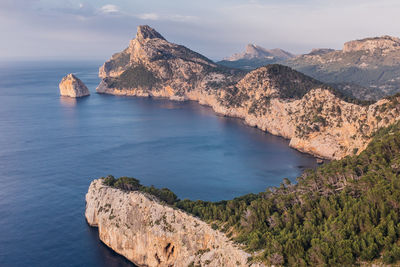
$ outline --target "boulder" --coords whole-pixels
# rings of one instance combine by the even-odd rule
[[[60,93],[62,96],[75,97],[81,97],[90,95],[90,93],[86,85],[78,78],[75,75],[71,74],[66,75],[61,81],[59,85]]]

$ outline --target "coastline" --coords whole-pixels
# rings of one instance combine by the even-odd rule
[[[211,108],[215,115],[225,117],[233,118],[241,120],[246,126],[256,128],[259,130],[284,139],[289,141],[288,146],[300,152],[314,157],[317,161],[322,160],[331,160],[340,159],[321,154],[311,150],[307,149],[303,146],[295,146],[292,141],[293,139],[288,132],[283,132],[283,133],[276,129],[268,129],[266,123],[262,121],[263,117],[259,118],[255,116],[234,111],[234,110],[223,107],[214,99],[211,101],[205,97],[193,97],[191,98],[187,96],[181,97],[172,96],[168,93],[155,94],[151,91],[147,91],[126,89],[109,88],[102,85],[103,80],[96,89],[96,93],[100,94],[131,97],[146,98],[155,98],[181,102],[186,101],[191,101],[203,106]],[[157,91],[162,93],[163,90]],[[214,97],[216,96],[210,95],[208,95]],[[365,146],[368,144],[368,141]]]
[[[104,185],[102,179],[91,181],[86,198],[85,218],[90,227],[98,227],[99,238],[102,242],[118,254],[123,256],[138,266],[195,266],[199,265],[212,267],[223,266],[241,266],[264,267],[263,263],[249,263],[248,260],[251,255],[243,250],[223,233],[214,229],[207,223],[182,210],[173,207],[161,202],[152,195],[138,191],[125,191]]]

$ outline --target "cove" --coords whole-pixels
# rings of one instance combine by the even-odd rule
[[[95,94],[95,88],[99,81],[97,73],[100,62],[22,62],[18,63],[1,63],[0,68],[0,204],[0,266],[130,266],[129,262],[104,247],[98,239],[94,230],[87,226],[84,218],[85,194],[92,179],[110,174],[117,176],[133,176],[141,180],[142,184],[169,188],[181,198],[199,199],[216,201],[265,190],[269,186],[276,186],[286,177],[293,181],[306,168],[316,167],[315,158],[290,148],[287,140],[244,125],[242,120],[217,116],[211,109],[192,102],[176,102],[162,99],[123,97]],[[63,75],[74,72],[90,89],[92,96],[76,100],[59,96],[58,84]]]

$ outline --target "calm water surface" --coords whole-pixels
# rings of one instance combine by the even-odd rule
[[[60,62],[32,63],[0,63],[0,266],[133,266],[104,246],[97,237],[97,230],[87,226],[84,215],[86,193],[91,180],[108,174],[132,176],[140,179],[143,184],[170,188],[181,198],[216,200],[228,199],[251,192],[260,192],[269,186],[278,185],[284,177],[295,179],[305,167],[315,167],[315,159],[288,147],[288,141],[246,126],[239,120],[216,116],[211,109],[192,102],[181,103],[158,99],[122,97],[95,94],[95,88],[98,83],[97,72],[100,62],[88,62],[70,63]],[[85,82],[92,93],[91,97],[75,100],[59,96],[58,83],[68,72],[73,72]]]

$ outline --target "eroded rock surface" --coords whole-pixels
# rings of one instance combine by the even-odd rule
[[[127,192],[103,185],[102,179],[92,181],[86,196],[86,209],[85,214],[88,224],[99,228],[99,238],[109,247],[139,266],[157,266],[161,267],[176,266],[196,266],[200,264],[204,266],[250,266],[247,262],[250,255],[235,245],[222,233],[213,229],[206,223],[184,212],[162,204],[152,196],[138,191]],[[264,266],[261,264],[252,264],[253,267]]]

